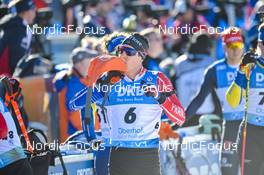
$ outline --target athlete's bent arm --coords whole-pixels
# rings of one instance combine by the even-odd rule
[[[67,107],[69,111],[76,111],[81,109],[85,107],[86,103],[86,98],[88,89],[87,87],[85,88],[81,89],[83,90],[73,92],[74,95],[67,101]],[[98,100],[104,97],[104,93],[99,91],[95,88],[93,88],[92,99],[92,103],[93,103]]]
[[[215,86],[216,88],[216,80],[215,67],[211,67],[206,71],[204,80],[200,89],[200,90],[196,96],[191,102],[187,108],[186,111],[187,120],[189,120],[191,116],[195,115],[197,111],[203,103],[206,98],[210,92],[211,93],[213,90]],[[187,86],[186,88],[188,88]]]
[[[242,94],[244,94],[247,84],[247,80],[246,76],[243,72],[239,71],[237,71],[235,79],[232,83],[227,91],[226,95],[226,99],[228,103],[232,108],[236,108],[240,103],[242,98]]]
[[[159,98],[159,102],[166,115],[167,115],[169,119],[178,125],[182,125],[184,123],[185,119],[185,113],[184,109],[177,98],[172,84],[168,78],[162,73],[158,73],[158,88],[161,93],[160,94],[165,96]],[[168,93],[169,92],[174,92],[168,96],[164,95],[164,93]]]

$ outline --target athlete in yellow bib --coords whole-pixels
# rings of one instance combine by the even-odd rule
[[[247,174],[254,174],[259,175],[261,171],[261,166],[264,162],[264,153],[263,151],[264,143],[263,139],[259,139],[264,137],[264,23],[259,26],[258,47],[261,52],[261,56],[257,56],[254,52],[249,52],[244,55],[235,79],[229,88],[226,94],[226,98],[228,102],[231,107],[236,108],[247,94],[246,103],[247,103],[245,115],[247,125],[246,129],[244,133],[247,133],[244,140],[246,141],[242,146],[242,153],[245,152],[245,160],[243,160],[243,153],[242,156],[242,161],[241,167],[246,166],[242,173]]]

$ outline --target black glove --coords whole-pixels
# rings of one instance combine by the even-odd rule
[[[158,87],[151,83],[146,83],[143,79],[141,82],[141,87],[143,90],[146,96],[155,98],[158,102],[159,104],[163,104],[166,100],[166,98],[176,93],[174,92],[176,91],[166,92],[159,92],[159,91]]]
[[[246,65],[251,63],[255,63],[256,61],[257,54],[251,51],[246,52],[243,56],[242,61],[242,66],[246,66]]]
[[[15,100],[17,100],[21,97],[22,93],[21,94],[22,89],[21,88],[20,83],[17,79],[11,78],[9,78],[10,83],[12,90],[12,92],[14,95]]]
[[[2,78],[1,76],[0,82],[1,92],[1,96],[4,100],[5,99],[5,95],[6,93],[14,98],[14,100],[17,100],[21,95],[21,87],[19,81],[13,78],[9,78],[5,76],[3,76]]]
[[[124,77],[124,76],[121,72],[117,71],[111,71],[107,73],[106,80],[107,83],[112,85],[113,84],[117,83],[118,81]]]
[[[112,85],[116,83],[125,76],[120,72],[118,71],[109,71],[108,73],[104,75],[99,79],[98,78],[97,84],[106,85]]]
[[[146,96],[150,97],[154,97],[156,100],[159,96],[158,88],[154,85],[155,84],[144,82],[146,81],[142,80],[140,86],[141,88],[144,92]]]

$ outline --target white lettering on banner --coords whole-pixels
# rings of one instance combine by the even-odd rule
[[[211,172],[213,175],[217,175],[220,174],[219,169],[220,171],[220,168],[218,164],[217,163],[213,163],[211,166]]]
[[[262,73],[256,73],[256,80],[257,82],[261,82],[264,81],[264,74]]]
[[[77,175],[92,175],[93,173],[91,172],[93,172],[91,167],[90,169],[88,168],[84,169],[78,169],[77,171]]]
[[[144,141],[142,142],[136,143],[135,141],[135,143],[137,147],[142,147],[143,144],[145,148],[147,145],[146,141]]]
[[[264,109],[257,107],[256,109],[256,113],[261,114],[263,114],[264,113]]]
[[[173,105],[171,109],[173,111],[177,114],[181,116],[184,116],[184,111],[182,109],[175,105]]]
[[[118,128],[118,133],[121,134],[138,134],[142,132],[143,132],[143,127],[139,128],[132,128],[130,129]]]
[[[129,96],[127,97],[134,96],[141,96],[145,93],[144,92],[140,87],[126,86],[128,87],[121,87],[117,92],[118,97],[125,96]]]
[[[126,92],[125,88],[123,87],[121,88],[116,92],[118,92],[118,96],[121,97],[121,96],[125,96]]]
[[[219,167],[217,163],[213,163],[211,166],[207,165],[203,165],[199,167],[191,167],[189,170],[190,174],[195,175],[203,175],[208,174],[213,175],[217,175],[221,172],[219,172]]]
[[[52,173],[51,171],[50,175],[63,175],[63,172],[57,173]]]
[[[227,78],[228,82],[230,82],[234,80],[235,76],[233,72],[227,72]]]

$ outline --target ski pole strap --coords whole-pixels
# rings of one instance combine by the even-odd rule
[[[11,85],[10,81],[12,81],[12,79],[9,79],[9,78],[5,76],[5,77],[2,78],[1,81],[3,84],[5,88],[5,104],[8,108],[10,111],[12,107],[11,105],[11,101],[13,100],[15,101],[21,92],[20,84],[16,84],[17,86],[17,91],[15,92],[13,91],[13,87],[11,87]]]
[[[177,152],[175,153],[173,149],[172,153],[176,160],[176,165],[177,171],[179,175],[191,175],[189,171],[186,166],[185,160],[183,158],[181,154],[182,153],[181,146],[183,142],[183,138],[184,137],[180,136],[178,141]]]
[[[91,111],[92,95],[92,87],[87,87],[86,105],[85,108],[85,117],[82,117],[82,127],[87,140],[87,142],[89,142],[89,138],[90,134],[89,132],[88,125],[90,124],[91,116]]]
[[[11,100],[11,102],[13,109],[15,113],[20,127],[23,135],[25,139],[26,143],[27,147],[26,145],[27,150],[31,153],[33,153],[33,148],[30,142],[30,140],[28,136],[28,133],[25,126],[21,113],[18,106],[17,102],[13,100]]]
[[[58,149],[58,156],[61,163],[61,164],[63,171],[63,175],[68,175],[68,173],[63,159],[62,155],[60,151],[60,149]]]
[[[1,78],[1,82],[2,82],[5,88],[5,104],[10,110],[11,99],[15,98],[14,97],[14,95],[12,95],[13,93],[8,77],[5,76]]]

